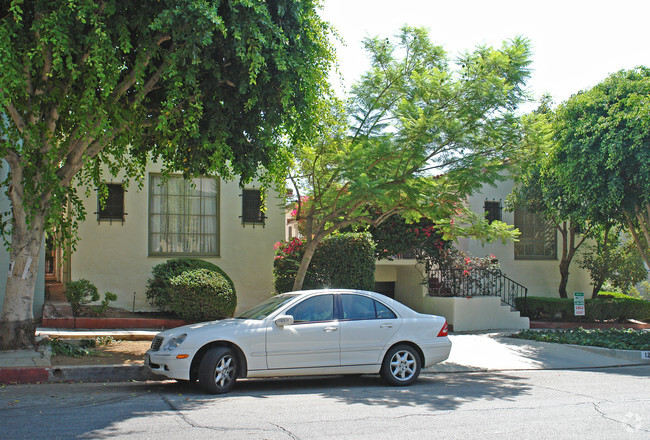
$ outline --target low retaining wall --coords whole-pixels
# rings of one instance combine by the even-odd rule
[[[438,297],[426,296],[423,301],[424,313],[429,313],[444,316],[455,332],[462,331],[499,330],[504,329],[529,329],[529,320],[520,316],[519,312],[511,310],[510,306],[502,306],[500,298],[491,296],[463,297]]]
[[[84,317],[70,318],[66,317],[62,318],[49,318],[44,316],[42,320],[42,327],[55,328],[82,329],[107,329],[126,328],[131,329],[154,328],[163,328],[167,329],[177,327],[188,324],[185,320],[175,319],[125,318],[92,318]]]

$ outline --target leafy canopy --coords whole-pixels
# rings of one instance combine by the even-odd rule
[[[261,167],[277,179],[284,175],[288,157],[287,140],[298,140],[308,135],[314,116],[314,103],[328,88],[326,79],[333,54],[327,39],[329,28],[316,14],[317,1],[303,0],[252,1],[248,0],[143,0],[136,3],[126,0],[63,0],[0,1],[0,106],[4,115],[0,120],[0,155],[10,164],[10,175],[3,184],[17,188],[30,217],[45,215],[50,222],[63,222],[62,210],[68,198],[76,198],[70,183],[79,170],[79,181],[97,186],[102,180],[101,171],[104,166],[114,175],[121,171],[128,177],[139,176],[148,158],[162,160],[166,170],[182,171],[185,175],[215,173],[227,178],[239,175],[243,181],[251,179]],[[82,207],[76,203],[76,213],[83,217]]]
[[[555,123],[555,133],[558,149],[552,160],[552,165],[557,171],[561,184],[574,194],[574,198],[580,201],[592,220],[602,223],[625,225],[633,237],[647,264],[650,264],[647,250],[650,243],[650,69],[645,66],[630,70],[614,73],[592,89],[576,94],[558,108]]]
[[[291,178],[298,197],[297,219],[303,227],[305,237],[317,244],[324,236],[353,224],[377,225],[396,213],[414,222],[424,216],[435,221],[446,239],[464,235],[511,238],[514,232],[498,221],[490,225],[464,207],[465,197],[485,183],[494,183],[508,151],[517,145],[521,135],[518,119],[513,112],[526,97],[523,84],[529,75],[529,47],[526,39],[516,38],[497,49],[482,46],[461,56],[454,69],[442,48],[431,43],[424,29],[404,27],[395,40],[374,38],[364,41],[371,60],[371,68],[352,89],[352,95],[346,103],[331,101],[323,105],[320,136],[298,144],[296,162]],[[456,217],[467,221],[453,223],[450,219]]]
[[[503,165],[504,155],[518,143],[520,133],[518,120],[512,112],[525,97],[523,83],[528,76],[529,52],[528,43],[518,37],[498,50],[482,47],[461,57],[457,71],[452,69],[442,48],[431,44],[425,30],[405,27],[397,37],[397,43],[376,38],[367,40],[366,46],[372,61],[371,69],[352,90],[352,96],[346,104],[334,103],[323,112],[327,115],[321,127],[321,136],[299,146],[296,164],[292,177],[299,194],[304,191],[310,198],[301,200],[297,216],[313,228],[327,229],[326,224],[377,223],[395,213],[414,219],[425,216],[439,221],[461,214],[465,197],[485,183],[493,183]],[[457,224],[444,229],[451,235],[461,227]],[[372,217],[369,206],[381,215]]]

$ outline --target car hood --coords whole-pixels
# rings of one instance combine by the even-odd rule
[[[157,335],[165,338],[178,336],[182,334],[193,335],[197,335],[206,332],[213,332],[217,330],[231,328],[238,326],[245,322],[245,320],[234,318],[229,318],[220,320],[210,321],[191,324],[167,330],[160,333]]]

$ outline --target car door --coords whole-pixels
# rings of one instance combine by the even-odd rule
[[[401,326],[401,320],[395,312],[382,303],[364,295],[352,294],[340,294],[342,312],[340,324],[341,365],[369,365],[381,363],[381,355],[392,338]]]
[[[331,367],[340,367],[339,322],[336,320],[334,294],[324,294],[309,297],[290,308],[284,314],[293,316],[294,324],[281,327],[272,322],[268,325],[266,336],[266,345],[267,365],[268,369],[281,369]]]

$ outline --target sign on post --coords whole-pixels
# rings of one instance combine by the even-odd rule
[[[584,316],[585,314],[585,308],[584,293],[582,292],[574,292],[574,312],[575,316]]]

